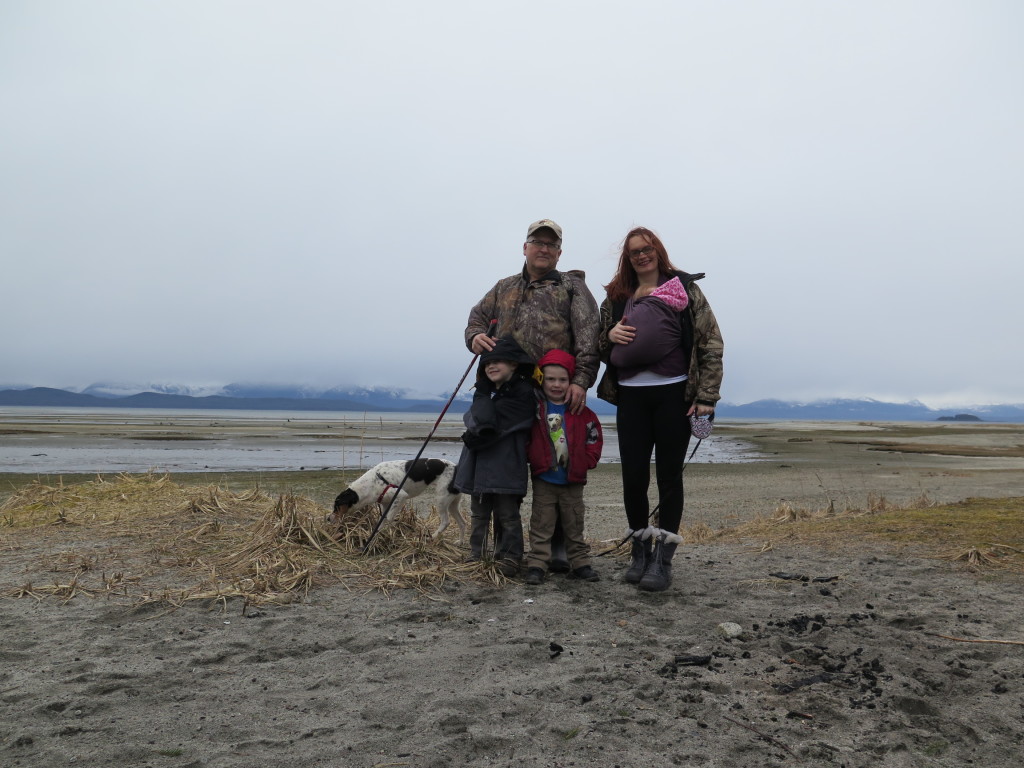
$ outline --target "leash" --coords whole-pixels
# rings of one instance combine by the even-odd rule
[[[453,401],[455,397],[480,355],[476,354],[472,359],[469,365],[459,381],[437,419],[433,427],[412,461],[408,463],[408,467],[400,483],[396,487],[396,492],[378,520],[362,549],[361,553],[366,554],[372,542],[380,530],[382,525],[399,495],[413,468],[422,455],[428,443],[435,433],[440,423]],[[497,326],[497,319],[492,319],[487,334],[493,338]]]
[[[593,556],[598,557],[605,556],[615,552],[627,542],[634,535],[631,533],[626,535],[623,539],[609,549]],[[691,462],[696,452],[704,438],[698,438],[697,442],[683,466],[681,470],[681,474],[684,472]],[[652,520],[660,508],[661,504],[660,502],[656,505],[649,515],[648,521]]]

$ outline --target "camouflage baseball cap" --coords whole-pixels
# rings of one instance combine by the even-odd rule
[[[555,234],[560,242],[562,239],[562,228],[556,223],[549,219],[541,219],[529,225],[527,236],[527,240],[538,230],[545,228],[551,229]]]

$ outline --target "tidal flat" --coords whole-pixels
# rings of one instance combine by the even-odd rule
[[[414,457],[437,419],[419,414],[334,414],[291,412],[198,412],[7,408],[0,411],[0,497],[29,483],[65,484],[109,474],[154,472],[171,475],[177,483],[218,486],[234,490],[258,486],[269,493],[295,492],[328,507],[346,483],[381,460]],[[717,527],[771,513],[782,503],[810,509],[863,507],[878,497],[897,504],[924,497],[940,504],[974,496],[998,498],[1020,495],[1024,489],[1024,425],[988,423],[762,421],[722,420],[685,469],[686,519]],[[614,428],[607,423],[605,460],[591,473],[586,492],[589,532],[602,538],[614,537],[623,523]],[[439,425],[422,455],[457,460],[460,450],[461,418],[450,414]],[[163,453],[186,452],[187,461],[152,461]],[[38,454],[60,453],[59,463]],[[216,463],[219,450],[233,459]]]
[[[540,587],[492,577],[487,565],[466,565],[453,526],[441,540],[381,534],[390,544],[366,556],[356,548],[304,546],[277,511],[289,506],[316,520],[359,469],[114,475],[6,473],[0,476],[0,503],[9,502],[0,516],[0,700],[8,713],[0,725],[2,764],[27,768],[56,765],[295,766],[542,766],[705,765],[780,768],[793,765],[899,768],[1015,765],[1024,746],[1022,589],[1024,433],[1019,425],[770,422],[721,422],[712,438],[751,445],[754,461],[692,463],[686,468],[686,538],[673,563],[673,585],[663,593],[642,593],[622,579],[627,560],[617,553],[595,558],[596,584],[551,574]],[[593,471],[586,489],[588,539],[603,549],[623,534],[618,467],[610,462]],[[218,424],[162,424],[151,427],[185,439],[217,439]],[[297,433],[287,423],[267,430],[266,441],[294,441]],[[115,428],[109,423],[70,428],[87,441]],[[213,546],[235,532],[240,545],[226,552]],[[280,573],[302,580],[303,588],[281,587]],[[1,423],[3,441],[25,427]],[[437,576],[428,590],[419,586],[430,567]],[[188,591],[179,601],[160,596],[171,589]]]

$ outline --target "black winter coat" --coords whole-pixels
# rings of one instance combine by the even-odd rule
[[[487,379],[478,382],[471,407],[463,417],[467,430],[463,437],[465,444],[456,471],[454,485],[461,492],[469,494],[493,493],[525,496],[528,484],[527,448],[530,431],[536,412],[536,401],[532,382],[525,374],[516,372],[511,379],[496,391]]]

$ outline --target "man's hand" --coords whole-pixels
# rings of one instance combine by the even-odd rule
[[[471,350],[474,354],[479,355],[485,352],[492,350],[496,344],[496,340],[486,333],[477,333],[472,339],[471,346]]]
[[[568,396],[569,412],[577,416],[582,411],[586,404],[586,390],[576,384],[570,384],[568,391]]]

